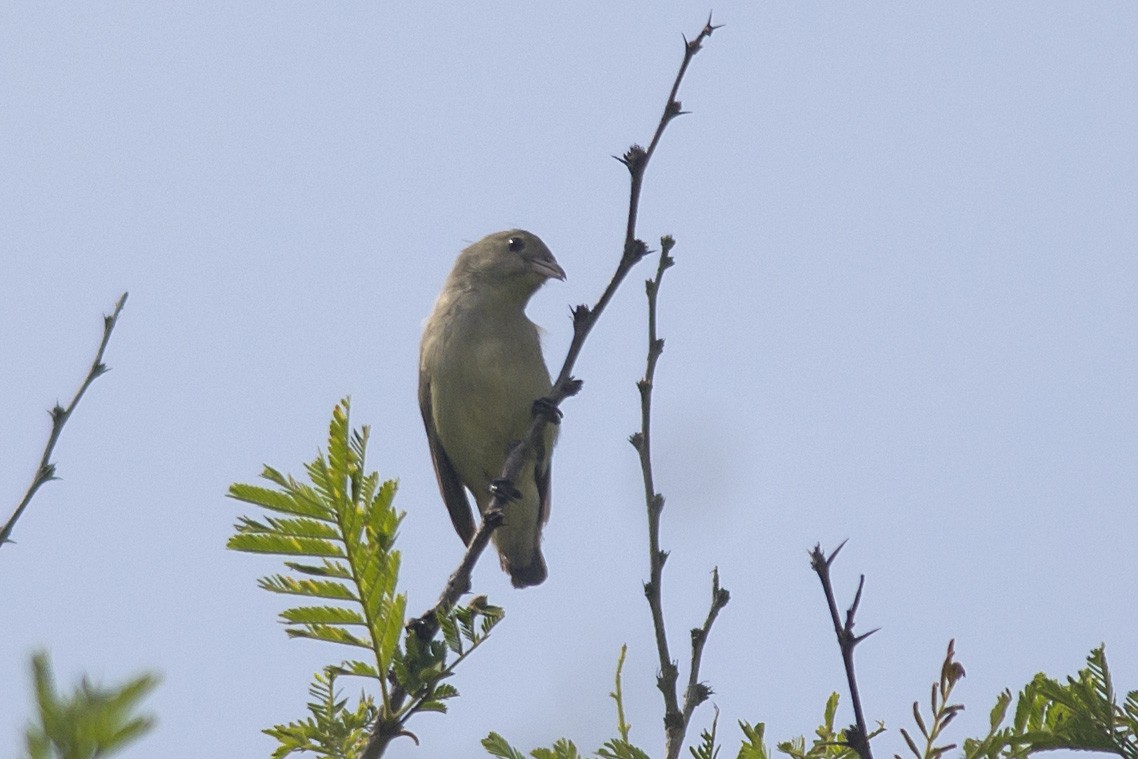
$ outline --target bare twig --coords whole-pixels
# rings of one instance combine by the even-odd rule
[[[69,404],[64,408],[57,404],[50,412],[52,419],[52,429],[42,455],[35,477],[23,497],[6,523],[0,529],[0,546],[11,541],[10,536],[17,522],[40,487],[47,482],[56,479],[55,466],[50,459],[64,426],[87,389],[96,378],[108,371],[108,367],[102,363],[103,356],[116,323],[126,301],[128,294],[124,292],[116,303],[113,313],[104,317],[104,332],[92,365],[86,377]]]
[[[811,566],[820,578],[827,601],[842,657],[855,716],[856,724],[846,729],[845,734],[847,744],[856,751],[861,759],[872,759],[868,732],[857,684],[853,657],[855,646],[880,629],[876,628],[860,636],[853,635],[854,618],[861,599],[865,578],[863,574],[860,578],[858,588],[853,602],[847,610],[844,624],[841,618],[835,597],[830,576],[830,567],[847,541],[843,541],[827,558],[818,544],[811,552]]]
[[[699,682],[699,673],[704,645],[719,611],[729,602],[730,595],[727,589],[720,587],[718,570],[715,566],[712,573],[712,587],[711,602],[708,614],[702,626],[691,630],[692,653],[688,684],[686,689],[683,710],[683,722],[685,732],[695,708],[709,697],[711,693],[710,689],[706,684]],[[678,756],[679,748],[675,754],[669,756]],[[681,734],[679,744],[684,740]]]
[[[688,682],[681,707],[677,691],[678,668],[670,653],[662,605],[662,572],[668,553],[660,548],[660,524],[664,503],[664,496],[656,491],[651,456],[651,403],[656,367],[665,343],[657,334],[657,299],[664,272],[675,263],[669,254],[674,245],[672,237],[661,238],[661,252],[655,278],[646,281],[646,289],[648,304],[648,346],[645,375],[637,384],[641,399],[641,429],[629,438],[639,455],[648,517],[650,579],[643,586],[650,608],[659,660],[658,686],[664,700],[665,757],[675,759],[682,750],[687,728],[695,708],[710,696],[710,688],[698,679],[704,645],[711,627],[719,612],[729,601],[729,591],[720,587],[718,569],[713,569],[711,602],[708,614],[702,626],[691,630],[691,656]]]
[[[564,361],[548,397],[535,407],[535,414],[526,435],[510,452],[492,492],[494,496],[459,565],[449,578],[435,605],[408,625],[420,639],[429,640],[438,633],[437,614],[453,606],[470,589],[472,571],[488,544],[493,531],[502,524],[502,510],[514,490],[512,483],[517,477],[525,461],[540,444],[547,424],[560,422],[560,403],[580,391],[583,382],[572,377],[573,368],[589,334],[628,273],[648,252],[647,244],[636,238],[636,222],[642,185],[647,166],[669,122],[684,112],[676,96],[691,59],[700,50],[702,43],[718,27],[711,24],[711,16],[695,39],[685,42],[684,58],[674,81],[663,113],[647,149],[635,144],[619,159],[630,171],[629,207],[623,251],[611,280],[593,306],[579,305],[572,312],[574,333]],[[363,759],[377,759],[397,735],[383,729],[382,721],[375,728],[363,753]],[[392,708],[398,709],[407,695],[394,684],[391,693]]]

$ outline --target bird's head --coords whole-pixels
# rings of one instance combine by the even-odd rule
[[[566,274],[544,242],[538,236],[523,230],[513,229],[491,234],[463,250],[456,261],[452,277],[462,280],[479,290],[490,289],[515,296],[524,303],[548,279],[565,280]]]

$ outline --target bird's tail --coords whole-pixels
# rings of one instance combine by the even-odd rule
[[[513,586],[517,588],[523,588],[541,584],[547,577],[547,568],[540,550],[536,549],[531,555],[529,563],[524,566],[510,561],[509,557],[504,554],[501,555],[502,568],[510,575]]]

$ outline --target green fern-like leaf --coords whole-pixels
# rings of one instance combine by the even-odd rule
[[[710,728],[701,732],[700,741],[696,746],[689,747],[689,751],[694,759],[716,759],[720,748],[716,744],[716,734],[719,711],[716,707]]]
[[[581,759],[581,756],[573,742],[567,739],[562,738],[557,740],[551,750],[545,749],[539,749],[535,750],[530,754],[536,759]]]
[[[240,517],[228,545],[235,550],[282,555],[302,559],[285,563],[292,574],[274,574],[260,579],[260,587],[273,592],[342,604],[338,606],[321,603],[293,607],[282,613],[288,635],[370,650],[375,662],[344,671],[376,677],[387,701],[385,674],[396,656],[404,623],[407,599],[396,590],[401,557],[393,547],[402,515],[392,506],[396,488],[394,481],[380,482],[377,473],[365,474],[365,459],[368,430],[352,431],[349,424],[349,402],[345,399],[333,409],[325,451],[304,467],[309,481],[304,484],[268,466],[261,474],[274,488],[235,483],[228,492],[232,498],[274,512],[262,519]]]
[[[1104,650],[1101,646],[1092,651],[1087,660],[1087,666],[1063,684],[1040,673],[1020,691],[1011,725],[1002,728],[1011,698],[1010,692],[1002,693],[992,711],[990,733],[983,738],[965,740],[963,753],[967,759],[1023,759],[1036,752],[1059,749],[1109,752],[1131,759],[1138,758],[1138,708],[1128,715],[1127,709],[1138,704],[1138,692],[1129,694],[1123,708],[1117,705]]]
[[[394,547],[403,515],[393,507],[397,484],[365,469],[368,428],[350,429],[349,402],[346,398],[334,407],[325,450],[304,466],[305,483],[266,465],[261,476],[270,486],[233,484],[228,496],[270,512],[262,517],[240,516],[227,546],[237,551],[285,556],[285,572],[259,578],[260,588],[308,601],[280,613],[289,637],[316,640],[365,651],[327,671],[319,689],[319,701],[310,703],[311,718],[270,729],[280,742],[277,758],[296,751],[315,751],[325,756],[340,756],[355,737],[342,724],[348,717],[343,700],[333,698],[331,680],[336,673],[366,677],[379,689],[379,703],[368,707],[372,726],[391,727],[404,735],[406,719],[416,711],[446,711],[445,701],[457,695],[457,690],[442,681],[453,675],[455,666],[479,646],[504,613],[479,596],[464,607],[439,612],[445,641],[425,640],[405,630],[406,596],[397,590],[401,559]]]
[[[514,748],[499,733],[492,732],[480,742],[490,755],[502,759],[527,759],[521,752]]]
[[[84,757],[103,756],[117,751],[149,731],[155,722],[151,716],[137,714],[138,703],[158,684],[154,675],[143,675],[116,687],[98,687],[84,679],[70,695],[57,693],[47,653],[34,654],[32,659],[33,681],[37,710],[36,721],[26,730],[25,741],[29,759],[53,759],[57,757]]]
[[[622,739],[615,739],[606,742],[602,748],[597,750],[597,756],[603,759],[650,759],[648,754],[634,745]]]
[[[824,709],[823,722],[815,731],[815,740],[808,749],[804,738],[800,737],[778,743],[777,750],[796,759],[857,759],[857,752],[845,743],[844,732],[840,733],[833,727],[840,698],[835,691],[828,699]],[[866,740],[871,740],[885,731],[884,724],[878,723],[877,727],[869,732]]]
[[[335,687],[337,668],[329,667],[322,673],[317,673],[308,691],[314,700],[307,704],[310,715],[307,719],[273,727],[262,731],[278,740],[278,746],[272,754],[273,759],[282,759],[294,753],[311,753],[331,759],[358,759],[369,737],[369,728],[376,718],[377,710],[371,698],[363,694],[353,708],[347,708],[347,699],[340,698]]]
[[[743,720],[739,724],[745,739],[740,748],[737,759],[770,759],[764,742],[765,724],[760,722],[753,726]]]

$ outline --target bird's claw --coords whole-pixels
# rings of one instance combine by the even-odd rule
[[[563,414],[551,398],[547,397],[542,397],[535,400],[532,405],[532,414],[535,416],[544,416],[549,423],[554,424],[560,424]]]
[[[521,500],[522,494],[513,484],[509,479],[495,479],[490,483],[489,490],[491,494],[506,501],[517,500]],[[487,517],[490,513],[491,512],[487,512]]]

